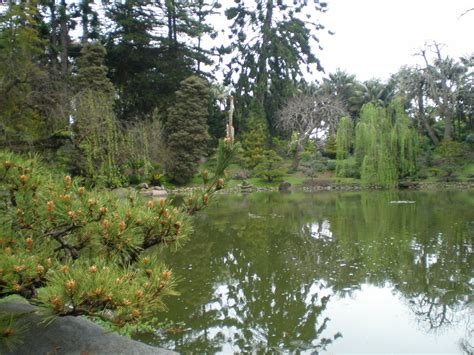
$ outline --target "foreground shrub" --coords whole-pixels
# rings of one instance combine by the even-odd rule
[[[165,309],[164,298],[175,293],[175,278],[172,271],[153,257],[142,254],[146,250],[157,245],[178,245],[189,236],[191,230],[190,215],[205,207],[215,192],[222,187],[224,170],[234,151],[233,145],[221,143],[216,171],[212,177],[206,177],[205,189],[186,199],[186,204],[175,208],[169,199],[146,200],[135,194],[131,194],[128,199],[118,199],[114,194],[104,191],[88,191],[79,181],[68,176],[58,178],[48,173],[35,158],[26,158],[7,153],[0,153],[0,195],[1,201],[0,252],[0,296],[21,295],[42,308],[45,313],[55,317],[85,315],[111,323],[117,329],[129,325],[140,326],[159,310]],[[11,333],[1,333],[4,338]]]

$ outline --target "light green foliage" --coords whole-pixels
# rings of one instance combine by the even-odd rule
[[[252,115],[249,120],[248,124],[248,128],[246,132],[244,132],[242,139],[242,159],[244,167],[251,170],[255,169],[257,165],[261,164],[264,159],[265,144],[267,131],[266,126],[264,119],[256,115]]]
[[[81,175],[95,182],[96,184],[110,186],[120,186],[122,182],[118,161],[119,155],[119,142],[121,136],[109,97],[103,95],[97,92],[86,90],[76,96],[75,107],[75,120],[74,129],[76,133],[75,138],[76,147],[78,148],[74,162]]]
[[[0,245],[1,249],[0,268],[0,295],[19,294],[28,298],[35,298],[38,304],[56,315],[88,315],[104,318],[119,326],[127,322],[136,322],[150,315],[151,310],[162,307],[162,297],[173,293],[174,283],[171,272],[158,262],[140,256],[141,251],[154,245],[182,241],[191,231],[189,219],[183,209],[172,207],[168,199],[159,202],[145,201],[137,196],[132,196],[127,200],[119,200],[111,193],[86,190],[75,180],[67,176],[63,179],[50,176],[34,159],[24,159],[8,154],[2,154],[1,181],[3,204]]]
[[[410,176],[415,174],[417,170],[416,164],[419,144],[418,141],[418,136],[415,130],[411,128],[409,119],[404,110],[402,102],[399,100],[393,100],[387,111],[391,114],[391,121],[394,122],[391,134],[391,143],[393,152],[394,152],[400,177]]]
[[[162,124],[159,121],[158,117],[154,117],[154,120],[139,122],[127,125],[123,131],[123,139],[119,148],[120,152],[120,156],[123,162],[123,175],[126,176],[131,184],[143,182],[150,182],[155,185],[158,184],[163,174],[163,166],[166,154],[166,149],[163,134]]]
[[[8,153],[0,153],[0,195],[1,199],[0,248],[0,297],[19,295],[31,300],[51,316],[84,315],[109,322],[115,328],[139,326],[146,323],[157,311],[165,308],[163,298],[175,294],[175,280],[173,272],[155,258],[142,255],[143,251],[154,246],[171,244],[177,246],[192,232],[190,215],[206,207],[210,199],[224,184],[223,176],[236,148],[231,142],[221,142],[218,154],[216,171],[208,178],[206,189],[188,198],[181,207],[168,199],[146,200],[133,193],[126,199],[120,199],[112,192],[88,190],[77,181],[69,176],[59,177],[50,175],[35,158],[26,158]],[[7,320],[0,319],[0,327],[9,325]]]
[[[263,153],[263,160],[255,167],[256,175],[260,177],[263,177],[266,181],[271,182],[284,176],[284,171],[282,165],[283,160],[275,151],[271,150],[265,150]]]
[[[398,177],[395,158],[390,143],[390,139],[391,123],[384,108],[378,107],[372,104],[367,104],[362,108],[360,120],[356,129],[356,157],[363,157],[362,164],[360,169],[362,182],[369,185],[379,185],[385,187],[392,187],[396,185]]]
[[[227,168],[230,164],[236,153],[240,148],[239,144],[233,144],[229,138],[220,141],[218,146],[215,166],[213,170],[213,174],[210,174],[208,170],[201,171],[201,175],[203,182],[203,191],[193,191],[193,193],[185,199],[185,203],[188,214],[192,215],[196,212],[204,208],[215,195],[216,192],[224,187],[225,179],[224,179],[227,175]]]
[[[107,76],[107,69],[103,64],[106,51],[99,43],[84,46],[79,61],[77,84],[78,92],[74,99],[74,142],[77,150],[73,165],[80,174],[100,185],[113,186],[120,186],[122,182],[118,161],[119,155],[119,143],[121,135],[113,110],[114,88]]]
[[[356,128],[355,141],[355,152],[356,162],[359,167],[362,181],[366,184],[387,187],[395,187],[400,177],[404,177],[415,173],[418,142],[416,132],[410,127],[408,118],[404,112],[403,107],[399,101],[394,101],[388,109],[369,104],[365,105],[361,111],[361,116]]]
[[[336,166],[336,176],[343,177],[347,177],[347,173],[346,170],[347,164],[343,163],[349,156],[350,154],[353,142],[353,128],[352,119],[349,117],[343,117],[338,124],[336,140],[336,157],[337,161]]]
[[[359,179],[360,177],[360,168],[357,164],[356,158],[353,156],[351,156],[346,159],[342,160],[336,160],[336,169],[339,167],[341,174],[342,175],[338,175],[339,177],[354,178]],[[343,176],[342,174],[343,171]]]
[[[189,181],[194,175],[197,172],[199,161],[205,154],[209,137],[207,130],[208,108],[208,83],[203,79],[196,76],[191,76],[181,82],[181,87],[176,93],[175,103],[169,108],[167,121],[164,128],[169,152],[165,166],[166,173],[169,178],[179,184],[183,184]]]

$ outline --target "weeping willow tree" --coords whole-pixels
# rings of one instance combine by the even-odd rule
[[[396,100],[387,109],[370,104],[365,105],[361,110],[359,122],[356,127],[355,138],[355,151],[356,163],[360,170],[361,179],[364,184],[385,187],[396,187],[399,178],[415,173],[416,169],[417,138],[416,133],[409,125],[409,120],[404,111],[401,103]]]
[[[394,100],[388,109],[394,123],[391,133],[391,142],[392,150],[396,153],[397,165],[400,178],[401,177],[409,176],[415,174],[417,170],[416,160],[418,148],[418,136],[415,130],[410,127],[410,121],[404,110],[402,102],[398,100]]]
[[[347,164],[346,158],[347,160],[350,156],[350,152],[353,142],[353,126],[352,121],[350,117],[343,117],[339,122],[337,130],[336,143],[336,175],[340,177],[346,176]]]
[[[83,159],[76,159],[76,163],[81,175],[97,183],[112,186],[117,186],[121,184],[121,175],[118,167],[119,149],[119,143],[122,138],[117,121],[113,112],[113,108],[108,96],[100,94],[90,89],[79,94],[75,99],[74,122],[75,142],[77,147],[83,154]]]
[[[117,186],[121,184],[121,174],[119,168],[119,144],[123,138],[113,111],[113,105],[115,93],[114,86],[107,77],[107,67],[103,64],[106,53],[105,49],[99,42],[84,45],[78,60],[78,71],[75,84],[78,93],[74,96],[73,124],[74,140],[76,151],[73,164],[76,172],[96,183],[111,186]]]
[[[394,187],[398,179],[396,160],[394,153],[390,144],[391,140],[391,133],[392,125],[385,109],[371,104],[363,106],[360,116],[360,121],[357,126],[356,131],[356,149],[359,148],[355,156],[363,156],[362,164],[360,168],[361,178],[364,184],[371,185],[376,185],[384,187]]]

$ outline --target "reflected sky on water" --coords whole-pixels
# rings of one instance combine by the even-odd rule
[[[169,331],[158,331],[154,334],[141,334],[138,338],[149,343],[180,351],[206,352],[210,353],[296,351],[307,353],[376,352],[395,352],[460,353],[472,350],[474,329],[473,304],[474,270],[473,249],[474,227],[474,193],[462,191],[444,192],[375,192],[302,194],[258,193],[247,195],[220,195],[207,210],[196,217],[194,234],[186,245],[176,252],[158,250],[164,261],[182,278],[179,287],[182,296],[168,300],[169,312],[157,316],[180,325]]]

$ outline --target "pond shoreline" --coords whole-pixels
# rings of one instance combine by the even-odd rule
[[[422,182],[406,182],[400,183],[398,190],[436,190],[440,191],[447,190],[474,189],[474,181],[450,182]],[[384,190],[378,186],[365,186],[361,184],[342,184],[325,182],[321,184],[316,183],[310,186],[306,186],[302,185],[292,186],[286,191],[299,192],[335,191],[350,191],[373,190]],[[252,186],[243,188],[241,185],[223,189],[217,192],[223,194],[260,192],[269,191],[280,191],[279,186],[263,186],[265,187]],[[184,194],[203,189],[200,187],[185,187],[183,188],[176,188],[166,190],[171,194]]]

